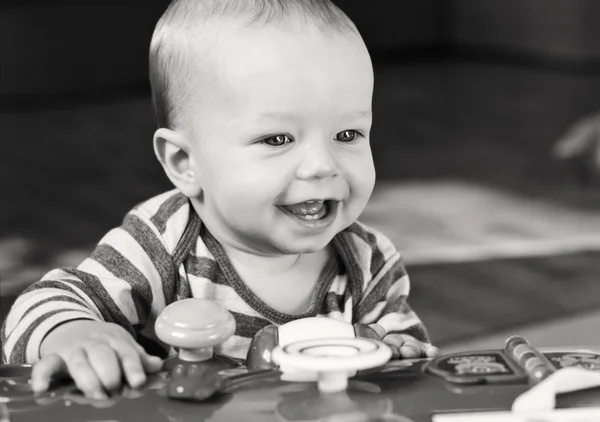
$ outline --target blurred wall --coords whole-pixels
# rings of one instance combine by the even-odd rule
[[[0,3],[0,50],[3,54],[2,95],[51,94],[61,92],[79,92],[113,89],[146,83],[148,47],[154,26],[170,0],[55,0],[49,1],[24,0]],[[343,0],[339,3],[357,23],[370,47],[377,49],[428,45],[435,41],[435,0],[414,0],[394,2],[390,1],[365,7],[366,3],[359,0]]]
[[[389,51],[410,49],[430,46],[437,43],[439,27],[439,15],[438,0],[378,0],[374,1],[356,0],[340,0],[336,2],[356,24],[367,44],[371,50],[384,53]]]
[[[155,23],[168,4],[168,0],[12,0],[0,3],[0,50],[2,54],[2,96],[95,91],[111,92],[147,84],[147,50]],[[543,57],[558,60],[600,60],[600,25],[596,22],[600,12],[600,0],[337,0],[339,4],[357,24],[371,50],[390,54],[412,48],[439,46],[492,50]]]
[[[149,40],[156,22],[168,4],[168,0],[48,0],[44,1],[24,0],[0,3],[0,50],[2,54],[2,96],[109,90],[146,83]]]
[[[528,54],[543,58],[563,60],[596,61],[600,59],[600,1],[596,0],[451,0],[445,12],[446,29],[445,34],[446,42],[457,47],[473,47],[483,50],[492,50]]]

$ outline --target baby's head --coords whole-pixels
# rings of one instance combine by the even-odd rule
[[[366,205],[374,186],[375,174],[369,141],[373,84],[373,70],[367,50],[358,32],[348,17],[328,0],[175,0],[159,22],[151,43],[150,70],[154,104],[159,125],[154,137],[155,151],[169,178],[191,201],[206,227],[220,242],[241,250],[264,255],[310,253],[324,248],[336,234],[355,222]]]

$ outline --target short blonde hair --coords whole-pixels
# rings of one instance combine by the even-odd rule
[[[202,69],[190,65],[192,49],[202,48],[207,52],[210,48],[211,32],[208,28],[220,18],[245,22],[249,25],[266,24],[290,18],[295,22],[314,24],[323,29],[358,32],[351,20],[330,0],[173,0],[157,24],[151,41],[149,59],[149,73],[152,92],[152,101],[158,126],[174,129],[179,125],[181,112],[191,96],[197,94],[190,90],[199,85],[194,83]],[[201,59],[198,64],[203,63]]]

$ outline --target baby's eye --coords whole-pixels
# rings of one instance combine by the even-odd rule
[[[281,134],[279,135],[271,136],[263,139],[259,142],[262,144],[266,144],[270,146],[275,146],[273,147],[281,146],[290,142],[291,142],[291,139],[286,135]]]
[[[347,130],[340,132],[336,135],[336,139],[341,142],[349,143],[355,140],[357,136],[362,136],[360,135],[362,134],[355,130]]]

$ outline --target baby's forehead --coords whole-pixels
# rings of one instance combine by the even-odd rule
[[[341,33],[337,31],[324,31],[320,28],[305,28],[274,24],[247,26],[237,26],[231,25],[215,25],[211,28],[204,28],[205,31],[213,31],[211,35],[206,34],[204,40],[192,44],[182,52],[185,56],[179,62],[179,68],[170,76],[181,79],[175,83],[193,90],[201,90],[210,88],[251,89],[250,83],[258,84],[257,88],[269,88],[271,84],[282,83],[297,85],[305,84],[310,76],[325,77],[329,75],[333,84],[343,82],[345,74],[352,73],[355,78],[352,83],[369,82],[372,76],[372,66],[368,52],[360,36],[354,33]],[[363,79],[357,70],[362,71]]]
[[[313,109],[317,111],[324,109],[313,103],[321,97],[330,105],[330,109],[337,109],[341,105],[356,104],[355,108],[364,109],[369,108],[372,94],[372,68],[369,56],[362,40],[358,34],[325,29],[321,27],[282,22],[249,25],[245,22],[215,20],[208,26],[201,28],[203,34],[194,36],[197,41],[192,43],[184,50],[178,68],[170,73],[174,114],[183,117],[185,110],[199,110],[193,117],[188,114],[187,119],[199,118],[217,102],[228,102],[232,108],[238,106],[248,110],[255,104],[257,109],[265,103],[271,104],[271,109],[286,111],[290,114]]]

